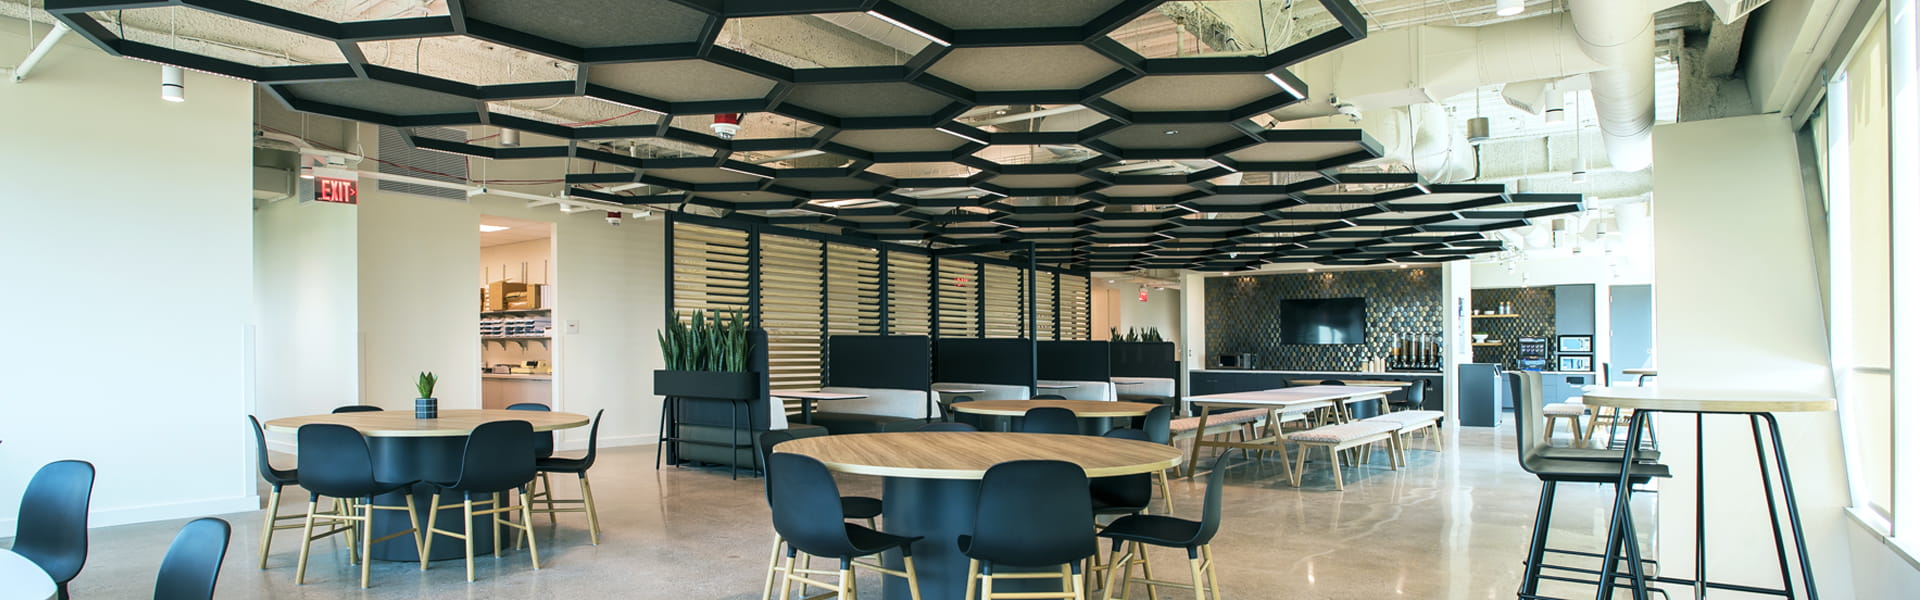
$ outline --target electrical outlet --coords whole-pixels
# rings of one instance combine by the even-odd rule
[[[580,325],[578,320],[565,320],[564,325],[566,334],[578,334],[580,330]]]

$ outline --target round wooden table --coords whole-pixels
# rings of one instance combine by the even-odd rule
[[[54,597],[57,591],[56,585],[48,574],[34,562],[9,550],[0,549],[0,582],[4,582],[5,586],[0,586],[0,600],[46,600]]]
[[[508,410],[441,410],[436,419],[417,419],[411,411],[372,411],[288,417],[266,421],[261,426],[269,431],[295,434],[300,426],[311,424],[337,424],[352,427],[368,438],[377,479],[385,481],[451,481],[458,478],[468,435],[481,424],[494,421],[519,420],[529,422],[537,433],[584,426],[591,422],[588,416],[573,413]],[[409,539],[402,537],[373,545],[372,558],[393,561],[418,561],[417,551]],[[399,511],[374,511],[373,534],[377,537],[404,530],[411,525]],[[468,531],[472,532],[477,553],[491,552],[492,540],[490,517],[476,517]],[[460,544],[439,544],[430,560],[465,559],[465,548]],[[429,505],[435,487],[421,482],[411,489],[417,507]],[[462,520],[461,508],[440,511],[439,522],[458,525]],[[404,497],[397,493],[375,498],[381,505],[404,506]],[[418,515],[421,523],[429,522],[425,513]]]
[[[1773,542],[1777,554],[1784,595],[1792,597],[1793,581],[1773,490],[1774,480],[1777,476],[1797,554],[1801,580],[1807,597],[1817,597],[1802,525],[1779,429],[1773,413],[1794,412],[1828,412],[1836,409],[1836,400],[1829,396],[1762,390],[1706,389],[1657,386],[1612,386],[1586,390],[1583,402],[1592,407],[1633,410],[1625,449],[1638,449],[1650,416],[1656,412],[1694,413],[1697,429],[1702,427],[1706,413],[1749,418],[1761,480],[1766,499]],[[1703,597],[1711,584],[1706,574],[1706,504],[1704,430],[1697,430],[1694,449],[1696,478],[1695,571],[1691,580],[1661,579],[1694,585],[1696,597]],[[1630,507],[1629,462],[1623,461],[1617,487],[1607,548],[1626,547],[1629,572],[1639,574],[1638,543],[1628,543],[1634,531]],[[1614,572],[1620,557],[1618,552],[1608,552],[1600,573]],[[1615,585],[1600,586],[1599,599],[1611,598]],[[1631,584],[1643,595],[1648,582],[1629,578]],[[1647,375],[1657,375],[1650,369],[1643,369]],[[1767,459],[1770,441],[1772,460]],[[1763,428],[1771,435],[1763,437]]]
[[[1093,478],[1156,472],[1179,465],[1183,455],[1171,446],[1131,440],[1063,435],[984,432],[909,432],[823,436],[781,443],[774,451],[811,456],[835,471],[884,477],[884,529],[891,534],[925,537],[913,546],[923,600],[960,600],[964,596],[968,559],[958,551],[957,536],[972,533],[980,479],[992,465],[1017,460],[1062,460],[1079,465]],[[1045,580],[1008,580],[994,584],[997,591],[1047,591]],[[897,600],[909,598],[904,580],[885,578],[885,598]],[[898,554],[890,552],[883,559],[890,568],[902,568]]]
[[[953,412],[987,416],[1020,418],[1030,409],[1044,407],[1062,408],[1074,412],[1076,417],[1082,420],[1082,432],[1092,435],[1104,434],[1110,427],[1110,419],[1141,416],[1162,405],[1153,403],[1088,400],[1059,400],[1040,399],[1036,400],[984,400],[951,404]],[[1018,424],[1008,425],[1017,430]]]

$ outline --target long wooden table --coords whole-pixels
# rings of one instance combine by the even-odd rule
[[[1291,470],[1279,426],[1284,415],[1310,412],[1322,409],[1332,409],[1338,420],[1350,418],[1345,407],[1350,404],[1370,400],[1384,401],[1393,388],[1362,386],[1303,386],[1268,390],[1191,396],[1186,401],[1201,408],[1197,431],[1204,433],[1211,413],[1217,408],[1260,408],[1269,410],[1267,436],[1241,442],[1208,441],[1204,435],[1195,436],[1185,474],[1189,478],[1193,476],[1201,450],[1206,447],[1237,448],[1281,452],[1283,471],[1291,478]]]
[[[958,536],[972,533],[980,480],[993,465],[1016,460],[1062,460],[1081,466],[1091,478],[1157,472],[1181,464],[1181,453],[1171,446],[1131,440],[1069,435],[981,432],[906,432],[823,436],[785,442],[775,447],[775,453],[793,453],[815,458],[834,471],[883,477],[884,530],[892,534],[925,537],[912,546],[923,600],[961,600],[965,593],[968,560],[953,542]],[[995,591],[1045,591],[1048,581],[996,580]],[[903,579],[885,577],[884,599],[903,600],[910,597]],[[897,552],[887,552],[882,561],[892,569],[903,568]],[[996,566],[996,570],[1022,571],[1027,569]]]
[[[368,438],[377,478],[382,481],[451,481],[459,478],[467,438],[476,427],[487,422],[516,420],[529,422],[537,433],[586,426],[591,419],[585,415],[561,412],[505,410],[442,410],[435,419],[417,419],[411,411],[378,411],[326,414],[272,419],[261,424],[264,430],[295,434],[300,426],[311,424],[337,424],[352,427]],[[417,550],[404,537],[373,545],[372,559],[418,562]],[[411,527],[401,511],[374,511],[372,530],[376,538]],[[430,502],[434,487],[422,482],[406,492],[398,492],[375,499],[383,505],[404,506],[403,493],[411,493],[422,512]],[[476,517],[469,527],[477,553],[490,553],[493,528],[488,517]],[[461,544],[439,544],[430,560],[463,559],[465,551]],[[440,511],[438,522],[458,525],[463,521],[461,508]],[[426,513],[417,514],[421,523],[429,522]]]

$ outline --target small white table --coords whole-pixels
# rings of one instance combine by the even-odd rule
[[[848,400],[863,399],[870,397],[862,394],[840,393],[813,391],[778,391],[769,395],[776,398],[800,400],[801,404],[803,423],[812,424],[812,406],[814,401]]]
[[[9,550],[0,550],[0,584],[0,600],[45,600],[53,597],[57,590],[52,578],[34,562]]]

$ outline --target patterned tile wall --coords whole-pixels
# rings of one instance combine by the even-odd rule
[[[1282,370],[1358,370],[1367,359],[1386,356],[1398,341],[1439,339],[1443,324],[1442,287],[1438,268],[1402,269],[1236,276],[1207,278],[1205,284],[1207,366],[1214,365],[1219,354],[1257,353],[1256,368]],[[1366,297],[1365,343],[1345,345],[1301,345],[1280,343],[1280,301],[1287,299],[1317,299]]]
[[[1527,287],[1519,288],[1477,289],[1472,291],[1470,307],[1475,313],[1488,311],[1499,312],[1501,302],[1511,303],[1515,318],[1495,318],[1479,317],[1473,319],[1473,333],[1487,333],[1489,342],[1500,341],[1502,346],[1475,346],[1474,351],[1475,362],[1489,362],[1501,364],[1504,369],[1518,369],[1517,339],[1521,337],[1538,337],[1546,339],[1548,344],[1547,358],[1551,359],[1556,329],[1555,287]],[[1549,363],[1549,371],[1556,366]]]

